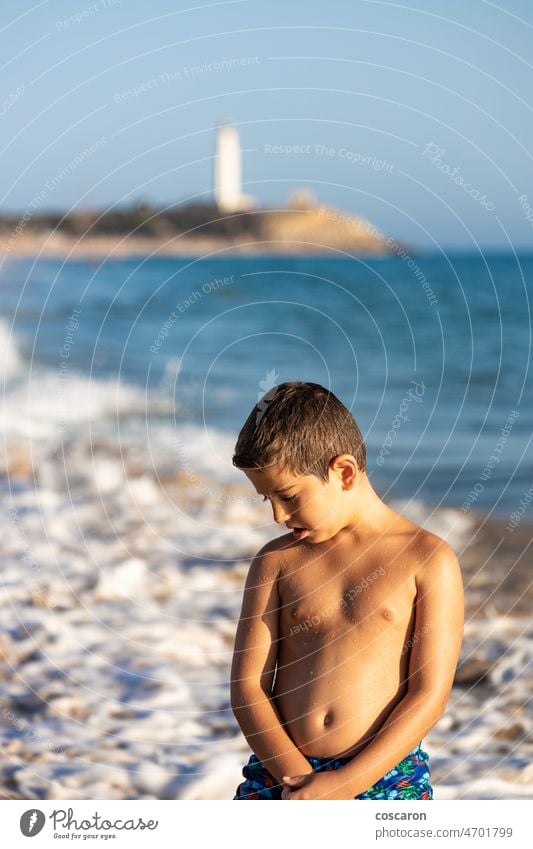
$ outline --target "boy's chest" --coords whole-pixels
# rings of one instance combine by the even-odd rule
[[[326,564],[303,564],[296,568],[288,568],[283,571],[279,581],[281,629],[282,636],[310,630],[330,632],[343,625],[371,630],[386,623],[404,629],[411,620],[416,594],[414,568],[396,563],[393,567],[373,560],[356,566],[336,564],[336,569],[326,568]]]

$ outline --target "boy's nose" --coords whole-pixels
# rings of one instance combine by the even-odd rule
[[[289,517],[289,516],[282,506],[278,506],[273,503],[272,506],[275,523],[284,523]]]

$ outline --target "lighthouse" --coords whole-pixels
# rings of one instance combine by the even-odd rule
[[[215,158],[215,184],[214,193],[216,205],[222,212],[233,212],[248,209],[256,205],[253,197],[242,194],[241,153],[239,135],[237,129],[228,125],[223,125],[217,128]]]

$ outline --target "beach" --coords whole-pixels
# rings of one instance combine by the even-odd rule
[[[8,523],[4,523],[2,607],[6,619],[0,640],[4,671],[1,683],[0,724],[4,752],[0,778],[5,798],[50,799],[112,798],[230,799],[249,753],[228,707],[229,664],[242,587],[251,554],[270,535],[245,528],[257,523],[261,510],[238,480],[222,481],[204,471],[199,487],[182,476],[178,481],[160,478],[134,460],[121,463],[113,447],[100,440],[91,459],[72,443],[60,454],[34,460],[32,476],[20,467],[11,479],[13,490]],[[463,516],[448,508],[431,515],[423,504],[390,504],[450,541],[458,555],[464,572],[468,604],[462,660],[447,712],[426,739],[436,798],[533,798],[531,723],[527,708],[533,649],[530,575],[524,549],[533,531],[528,524],[497,550],[502,534],[502,522]],[[197,496],[202,488],[216,490],[220,500],[214,507]],[[76,483],[69,496],[62,485],[65,463]],[[219,562],[220,552],[230,550],[240,559]],[[208,522],[211,529],[208,543],[197,523]],[[44,483],[38,496],[33,489],[33,474]],[[179,552],[186,539],[188,555]]]
[[[221,253],[253,254],[276,253],[281,249],[288,254],[301,253],[302,246],[292,243],[282,246],[247,239],[231,240],[197,236],[196,238],[177,236],[168,238],[128,236],[92,236],[80,238],[59,233],[41,235],[29,234],[21,236],[6,254],[10,259],[19,258],[31,259],[38,257],[61,260],[67,257],[92,261],[115,260],[136,257],[167,257],[200,256]],[[328,247],[305,242],[305,251],[311,253],[328,253]]]

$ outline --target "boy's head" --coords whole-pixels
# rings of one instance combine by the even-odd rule
[[[330,391],[315,383],[287,382],[274,387],[253,408],[239,434],[232,463],[244,471],[257,490],[271,501],[276,522],[285,522],[290,529],[303,529],[303,533],[293,532],[296,538],[309,537],[310,542],[324,541],[337,533],[345,524],[353,503],[346,495],[352,493],[358,478],[366,476],[366,450],[361,432],[351,413]]]

